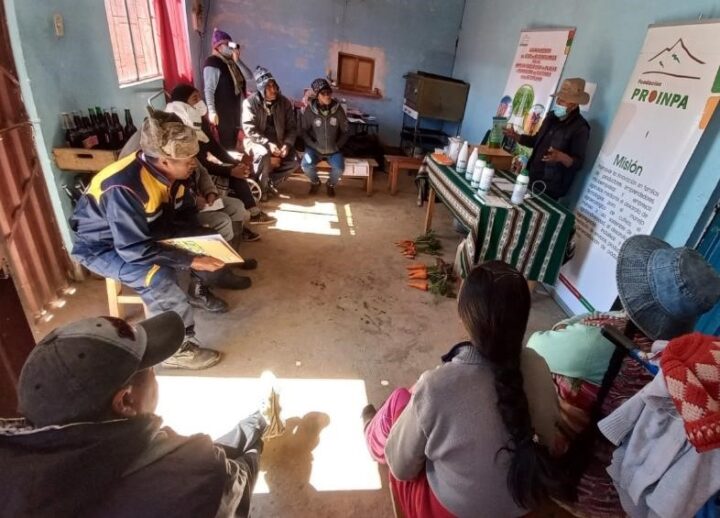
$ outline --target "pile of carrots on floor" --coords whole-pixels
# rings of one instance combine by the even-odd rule
[[[410,265],[406,267],[409,279],[408,286],[417,289],[430,292],[438,295],[450,297],[454,296],[453,289],[455,278],[452,266],[437,257],[434,267],[419,263]],[[425,234],[420,236],[413,241],[409,240],[398,241],[395,244],[402,249],[402,254],[409,259],[414,259],[418,253],[426,253],[430,255],[440,255],[443,246],[432,231]]]

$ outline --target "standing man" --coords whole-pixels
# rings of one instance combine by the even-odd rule
[[[243,128],[245,135],[244,147],[246,152],[252,155],[254,172],[263,192],[263,200],[271,194],[277,194],[276,187],[298,168],[294,148],[297,132],[296,119],[292,102],[280,93],[279,86],[270,72],[262,67],[257,67],[254,74],[258,91],[244,101],[242,114]]]
[[[302,132],[306,149],[301,165],[303,171],[311,181],[310,194],[315,194],[319,189],[321,183],[317,173],[316,164],[323,159],[327,160],[331,167],[330,177],[326,185],[327,194],[331,197],[335,197],[335,187],[340,180],[344,170],[344,158],[340,150],[346,142],[349,136],[349,124],[345,113],[341,105],[333,98],[331,85],[325,78],[319,78],[313,81],[311,87],[315,95],[304,110],[301,118]]]
[[[527,165],[529,171],[531,188],[536,192],[542,192],[544,183],[544,193],[556,201],[568,193],[576,174],[582,167],[584,163],[590,128],[587,122],[580,113],[579,106],[589,103],[589,95],[585,90],[585,80],[581,78],[571,78],[564,80],[555,97],[554,107],[544,120],[536,136],[520,135],[513,129],[505,129],[505,135],[515,140],[521,145],[534,148]]]
[[[78,202],[71,220],[71,225],[76,237],[72,252],[73,257],[90,270],[104,277],[116,279],[136,291],[152,314],[175,310],[185,323],[185,341],[179,350],[162,364],[168,368],[204,369],[218,363],[221,357],[219,352],[199,347],[196,337],[192,305],[213,312],[226,312],[228,305],[212,293],[202,279],[232,275],[222,262],[212,257],[196,255],[187,251],[164,245],[160,241],[175,235],[174,223],[196,212],[193,196],[184,184],[194,170],[198,145],[196,133],[173,114],[155,111],[143,122],[140,138],[141,151],[127,156],[107,167],[94,176],[87,191]],[[188,295],[178,285],[178,271],[190,269],[192,276]]]
[[[252,78],[252,73],[240,58],[240,48],[232,39],[228,33],[215,28],[212,35],[212,53],[205,61],[203,71],[204,89],[205,99],[208,109],[208,116],[211,123],[217,127],[220,142],[228,150],[236,150],[237,137],[241,124],[242,101],[247,97],[247,81]]]

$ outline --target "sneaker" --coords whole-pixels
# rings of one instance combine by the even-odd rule
[[[206,285],[196,282],[192,282],[188,294],[188,300],[191,306],[205,310],[214,313],[223,313],[228,311],[228,305],[225,301],[214,295]]]
[[[242,231],[242,240],[247,242],[251,242],[260,240],[261,238],[260,234],[254,232],[245,226]]]
[[[276,218],[272,217],[262,211],[256,215],[250,217],[250,224],[271,224],[276,222],[277,220]]]
[[[239,264],[240,269],[247,270],[254,270],[256,269],[258,265],[258,261],[256,259],[248,258],[244,258],[244,262]]]
[[[335,197],[335,187],[327,183],[326,186],[327,195],[330,197]]]
[[[317,193],[319,191],[321,184],[322,183],[318,181],[317,183],[311,183],[309,191],[309,195],[313,195]]]
[[[215,365],[221,360],[222,356],[220,352],[214,350],[201,347],[195,343],[193,337],[184,342],[178,351],[172,356],[160,364],[161,367],[169,369],[176,369],[199,370],[206,369]]]
[[[374,418],[377,413],[375,406],[371,404],[367,404],[363,409],[361,415],[363,422],[363,428],[366,429],[371,420]]]

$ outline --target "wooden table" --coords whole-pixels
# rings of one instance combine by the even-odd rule
[[[404,169],[417,171],[423,164],[423,158],[418,158],[401,155],[385,155],[385,161],[388,166],[388,185],[391,195],[396,195],[397,191],[397,183],[400,170]]]
[[[455,264],[458,275],[463,277],[477,264],[494,259],[501,260],[515,267],[530,281],[537,281],[552,284],[556,282],[565,254],[568,240],[575,221],[574,215],[563,206],[544,195],[536,196],[517,206],[509,203],[511,193],[500,188],[500,182],[513,183],[515,178],[510,173],[498,170],[495,177],[498,181],[491,186],[490,197],[481,198],[464,178],[452,168],[438,164],[428,156],[424,165],[427,169],[430,186],[429,199],[425,220],[425,231],[431,228],[436,195],[440,197],[451,212],[470,232],[459,246]]]

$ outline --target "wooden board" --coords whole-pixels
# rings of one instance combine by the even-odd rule
[[[53,148],[53,155],[55,163],[59,169],[70,171],[76,171],[97,172],[117,160],[120,151],[76,148]]]

